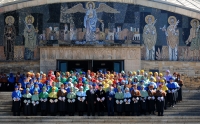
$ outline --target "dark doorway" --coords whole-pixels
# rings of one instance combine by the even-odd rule
[[[57,63],[57,67],[58,67],[60,71],[64,72],[69,71],[78,71],[76,72],[85,71],[85,72],[89,69],[90,69],[89,65],[89,61],[87,60],[58,60]]]
[[[95,72],[101,70],[105,72],[108,71],[121,72],[123,69],[123,61],[121,60],[113,60],[115,61],[111,60],[106,60],[108,61],[102,60],[104,61],[100,60],[94,60],[93,63],[93,71]]]
[[[122,60],[58,60],[57,62],[57,66],[59,70],[63,72],[69,71],[73,70],[71,71],[78,71],[76,72],[82,71],[86,72],[87,70],[91,70],[95,72],[101,70],[104,72],[108,71],[121,72],[123,69],[124,71],[124,61]]]

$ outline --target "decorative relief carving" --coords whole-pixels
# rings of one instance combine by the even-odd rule
[[[133,60],[140,59],[140,48],[105,48],[99,47],[101,48],[52,48],[54,49],[48,48],[41,48],[41,60],[48,60],[65,59],[67,60],[70,59],[76,60],[81,59],[98,59],[103,60],[120,59],[128,59]]]

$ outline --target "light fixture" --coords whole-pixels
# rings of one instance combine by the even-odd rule
[[[74,65],[79,66],[80,66],[80,63],[77,63]]]
[[[105,66],[105,63],[101,63],[101,66]]]

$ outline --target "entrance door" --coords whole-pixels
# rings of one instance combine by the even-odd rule
[[[57,67],[58,67],[60,71],[64,72],[69,71],[75,71],[79,72],[82,71],[86,72],[89,68],[90,70],[89,65],[89,64],[88,60],[58,60],[57,63]]]
[[[122,60],[58,60],[57,62],[57,66],[59,70],[63,72],[69,71],[73,70],[71,71],[75,71],[79,72],[82,71],[87,72],[87,70],[90,70],[96,72],[100,70],[104,72],[109,71],[114,72],[112,71],[117,72],[122,72],[120,71],[124,70],[124,61]]]
[[[123,69],[123,60],[102,60],[104,61],[98,60],[94,60],[93,63],[93,71],[95,72],[101,70],[104,72],[109,71],[114,72],[112,71],[117,72],[121,72]]]

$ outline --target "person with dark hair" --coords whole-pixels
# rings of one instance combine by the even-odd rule
[[[97,100],[97,106],[98,116],[104,116],[104,111],[106,107],[105,106],[105,100],[106,94],[104,90],[103,91],[103,87],[102,84],[99,84],[99,88],[96,92]]]
[[[60,113],[60,116],[65,116],[66,104],[66,100],[67,92],[64,88],[64,84],[61,84],[60,89],[57,94],[58,100],[58,109]]]
[[[137,90],[137,84],[133,84],[133,90],[131,91],[132,99],[132,103],[131,101],[132,105],[132,115],[134,115],[136,113],[138,117],[140,113],[139,102],[139,100],[141,96],[140,92],[141,91]]]
[[[164,109],[165,100],[164,97],[166,96],[166,92],[162,90],[163,85],[161,83],[159,86],[159,90],[157,90],[155,95],[156,97],[156,107],[158,112],[158,116],[165,116],[163,115]]]
[[[149,84],[148,97],[148,104],[149,114],[154,114],[155,116],[155,97],[156,91],[154,89],[154,84],[152,83]]]
[[[178,102],[182,101],[182,92],[183,80],[181,80],[180,74],[177,74],[177,79],[176,77],[175,82],[177,82],[180,87],[178,90],[178,95],[177,100]]]
[[[20,116],[20,107],[21,99],[22,95],[21,97],[21,93],[18,89],[18,86],[15,86],[15,91],[12,92],[12,96],[13,102],[12,106],[13,110],[13,115],[15,116],[17,116],[15,115]]]

